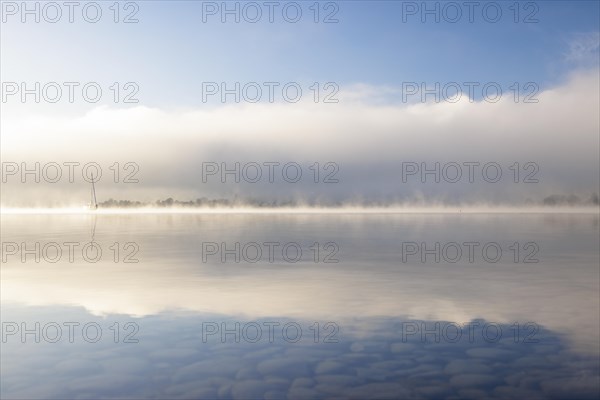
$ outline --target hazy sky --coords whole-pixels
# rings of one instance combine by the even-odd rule
[[[1,47],[1,153],[4,173],[10,166],[73,162],[100,164],[103,174],[98,186],[100,202],[110,197],[150,201],[171,196],[183,199],[238,196],[277,200],[290,199],[353,201],[371,200],[388,201],[425,198],[434,201],[476,201],[499,202],[537,200],[554,193],[587,196],[599,190],[599,2],[587,1],[502,2],[478,2],[471,11],[462,3],[427,2],[439,15],[425,13],[420,2],[362,1],[320,2],[316,17],[314,2],[274,2],[272,24],[266,2],[227,2],[227,7],[241,10],[237,24],[233,14],[221,15],[222,2],[121,2],[116,24],[113,2],[97,2],[102,13],[97,23],[86,22],[81,10],[93,21],[96,9],[83,1],[73,14],[73,23],[69,23],[69,10],[62,6],[60,20],[54,7],[39,2],[39,24],[33,14],[22,15],[22,2],[2,2]],[[76,169],[75,183],[68,183],[66,166],[59,183],[35,182],[30,174],[23,185],[20,174],[3,176],[2,205],[85,204],[90,186]],[[263,176],[258,183],[234,182],[232,175],[224,185],[219,173],[203,177],[203,163],[234,168],[236,162],[261,164]],[[437,161],[453,177],[454,162],[462,166],[463,178],[457,183],[427,175],[423,185],[419,172],[402,178],[408,164],[422,166],[433,167]],[[287,182],[276,168],[273,183],[267,181],[265,162],[299,163],[303,176],[297,183]],[[478,166],[472,182],[467,182],[465,162],[498,163],[503,177],[493,184],[484,179]],[[233,96],[207,95],[207,89],[218,89],[223,81],[228,89],[254,82],[236,103]],[[281,89],[289,82],[303,91],[299,102],[286,102]],[[98,102],[85,101],[81,88],[91,82],[103,92]],[[137,169],[127,162],[139,165],[138,183],[122,184],[123,176]],[[21,98],[22,88],[32,89],[40,82],[40,102],[33,93]],[[416,90],[437,88],[441,101]],[[269,103],[266,82],[274,84],[274,101]],[[255,97],[257,85],[263,91],[259,102],[246,101]],[[63,92],[56,104],[47,100],[56,96],[56,85]],[[74,82],[73,103],[65,82]],[[113,180],[115,161],[120,172],[119,183]],[[464,92],[458,102],[452,97],[457,87]],[[493,90],[483,99],[482,89],[486,84]],[[298,7],[302,13],[297,23],[287,22],[295,18]],[[246,21],[256,17],[259,9],[263,16],[255,23]],[[503,91],[499,99],[493,99],[497,86]],[[315,103],[315,81],[319,89],[319,101]],[[114,102],[116,81],[119,88],[118,102]],[[122,23],[128,15],[138,23]],[[322,102],[329,94],[337,103]],[[138,103],[124,103],[127,94]],[[323,183],[327,175],[338,183]],[[440,89],[452,82],[446,95]],[[527,176],[539,182],[522,182]]]

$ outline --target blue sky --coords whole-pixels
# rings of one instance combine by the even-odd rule
[[[43,80],[136,81],[141,87],[139,98],[145,105],[171,108],[200,105],[201,81],[263,81],[336,82],[342,87],[355,84],[398,87],[403,82],[496,81],[507,87],[513,82],[536,82],[542,88],[554,85],[564,80],[568,72],[594,60],[569,60],[570,46],[599,32],[599,1],[539,1],[537,12],[526,2],[520,2],[520,20],[534,10],[537,23],[514,23],[513,2],[496,2],[504,12],[498,23],[488,23],[476,7],[473,24],[468,22],[465,7],[459,23],[435,22],[431,15],[425,24],[419,20],[420,15],[408,15],[406,24],[402,22],[404,2],[384,1],[338,1],[337,24],[314,23],[309,7],[313,2],[300,2],[304,13],[299,23],[289,24],[275,10],[275,23],[266,22],[266,15],[257,23],[221,23],[218,16],[207,16],[207,23],[202,22],[203,1],[138,1],[138,24],[113,24],[109,10],[110,2],[102,2],[105,14],[98,24],[85,23],[80,16],[72,25],[62,21],[56,23],[22,24],[12,15],[2,26],[2,81]],[[598,58],[597,47],[591,58]],[[427,2],[432,8],[436,2]]]

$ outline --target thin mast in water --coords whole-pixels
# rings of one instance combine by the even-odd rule
[[[91,178],[92,188],[92,203],[90,204],[90,208],[95,209],[97,209],[98,205],[97,206],[96,193],[95,191],[94,178],[92,173],[92,180]]]

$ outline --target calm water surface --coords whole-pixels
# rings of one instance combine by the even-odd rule
[[[251,398],[287,399],[364,398],[597,398],[599,391],[599,218],[597,214],[292,214],[2,215],[1,320],[1,398]]]

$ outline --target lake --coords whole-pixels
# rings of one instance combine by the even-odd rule
[[[3,214],[1,285],[2,353],[1,394],[3,398],[183,398],[287,399],[446,398],[596,398],[600,389],[599,332],[600,297],[598,213],[345,213],[275,212],[253,213],[112,213],[93,214]]]

